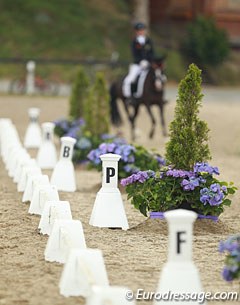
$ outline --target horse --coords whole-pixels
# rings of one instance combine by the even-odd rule
[[[124,96],[122,90],[123,83],[124,77],[120,80],[113,82],[110,86],[110,101],[111,121],[113,125],[119,127],[122,123],[122,119],[118,107],[117,100],[120,99],[123,103],[131,128],[131,137],[134,142],[135,139],[135,121],[137,116],[139,112],[139,108],[141,104],[145,105],[148,114],[149,114],[151,121],[151,129],[149,134],[149,138],[153,138],[155,133],[156,121],[151,108],[152,105],[157,105],[159,109],[160,113],[160,118],[162,129],[162,133],[164,137],[167,136],[164,114],[164,107],[167,102],[164,98],[165,86],[166,80],[164,80],[163,69],[163,59],[155,59],[151,64],[148,70],[143,87],[142,97],[134,97],[134,94],[131,100],[130,104],[128,99]],[[132,106],[133,111],[129,111]]]

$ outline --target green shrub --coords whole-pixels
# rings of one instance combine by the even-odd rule
[[[96,73],[96,79],[94,84],[89,91],[88,95],[87,100],[84,106],[84,112],[83,116],[86,124],[84,129],[93,136],[99,136],[109,132],[110,124],[109,97],[105,80],[102,73]]]
[[[170,125],[170,139],[166,146],[166,160],[178,169],[187,170],[192,170],[195,163],[210,160],[210,153],[207,141],[208,141],[208,134],[209,130],[206,122],[202,121],[198,118],[199,110],[203,96],[201,93],[201,72],[195,64],[190,64],[186,77],[180,82],[177,101],[175,109],[175,115],[173,120]]]
[[[215,66],[221,63],[226,59],[228,55],[230,50],[227,35],[225,31],[217,27],[214,20],[200,16],[187,26],[187,37],[184,43],[183,47],[184,55],[190,60],[201,66],[208,65]]]
[[[87,77],[83,68],[80,68],[78,72],[77,76],[73,85],[72,91],[70,99],[70,106],[69,113],[70,117],[74,119],[81,118],[83,117],[83,110],[89,85],[89,81]]]

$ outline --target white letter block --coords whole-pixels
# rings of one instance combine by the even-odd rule
[[[40,229],[40,233],[50,235],[55,220],[58,219],[72,220],[72,216],[69,202],[67,201],[47,201],[45,204],[41,217],[40,222],[38,228]]]
[[[100,157],[103,163],[102,186],[97,194],[91,216],[89,223],[90,225],[99,227],[120,228],[127,230],[129,226],[125,212],[122,199],[121,194],[118,188],[118,162],[121,156],[114,154],[105,154]]]
[[[45,260],[47,261],[54,262],[65,263],[70,250],[70,249],[75,248],[84,249],[86,248],[86,244],[81,221],[77,220],[60,220],[56,219],[54,223],[52,231],[49,237],[45,251]]]
[[[76,191],[76,185],[74,167],[72,162],[73,150],[74,144],[76,143],[76,139],[69,137],[62,137],[61,140],[61,147],[60,158],[55,167],[52,174],[51,179],[51,184],[56,185],[59,191],[73,192]]]
[[[29,209],[28,213],[34,214],[41,215],[43,211],[45,204],[48,201],[59,201],[59,195],[56,186],[51,185],[48,183],[49,184],[41,185],[37,186],[37,188],[34,192]]]
[[[28,156],[29,159],[30,157],[30,156],[26,150],[26,149],[22,147],[20,148],[19,148],[17,152],[13,155],[11,164],[9,168],[9,172],[8,173],[11,178],[14,178],[14,174],[16,170],[18,162],[22,157],[23,155]]]
[[[31,160],[32,160],[30,156],[27,152],[25,154],[24,151],[22,155],[21,153],[19,157],[17,160],[15,169],[13,175],[13,182],[15,183],[19,183],[22,171],[23,166],[27,165],[30,159]]]
[[[40,193],[42,189],[43,191],[45,187],[49,187],[48,188],[51,186],[48,180],[44,183],[38,183],[34,189],[32,198],[30,204],[29,208],[28,213],[33,214],[41,215],[40,204]]]
[[[33,166],[29,166],[27,165],[23,167],[22,170],[20,177],[20,179],[17,188],[18,192],[24,192],[25,189],[27,184],[27,176],[30,175],[40,175],[41,173],[41,169],[37,165]]]
[[[13,164],[15,161],[16,156],[20,155],[19,154],[19,152],[22,148],[22,147],[21,143],[17,141],[18,142],[12,141],[16,143],[12,143],[12,145],[10,145],[7,159],[6,162],[6,170],[8,171],[9,177],[10,175],[10,169],[12,168]]]
[[[108,286],[109,284],[106,270],[101,250],[95,249],[71,249],[66,263],[64,266],[59,286],[60,288],[60,294],[66,297],[73,296],[81,296],[86,297],[90,296],[92,287],[93,285]]]
[[[53,169],[55,166],[57,162],[57,155],[55,146],[53,141],[54,123],[48,122],[42,124],[42,142],[37,155],[37,162],[41,169]]]
[[[157,292],[164,293],[172,292],[170,293],[198,293],[203,292],[198,271],[192,260],[192,232],[193,222],[197,219],[197,214],[191,211],[180,209],[169,211],[164,213],[165,218],[167,219],[169,230],[169,245],[168,260],[162,270],[158,287]],[[199,304],[197,299],[191,301],[187,300],[171,300],[171,305]],[[163,300],[159,301],[155,300],[154,304],[169,304],[169,300]]]
[[[130,301],[126,297],[128,291],[132,291],[129,288],[117,286],[93,286],[92,288],[92,292],[91,294],[87,299],[86,305],[104,305],[108,304],[115,305],[134,305],[136,304],[134,299]]]
[[[26,202],[30,201],[31,202],[33,196],[34,190],[35,189],[37,185],[42,184],[47,185],[45,184],[49,184],[49,179],[47,175],[38,174],[36,175],[29,175],[28,173],[27,178],[27,182],[25,190],[23,194],[22,202]]]

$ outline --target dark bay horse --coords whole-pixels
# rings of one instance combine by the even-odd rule
[[[164,116],[164,106],[167,102],[164,98],[164,87],[165,83],[164,76],[162,72],[162,68],[163,60],[155,60],[151,65],[147,73],[144,84],[142,96],[138,98],[134,97],[133,96],[131,104],[123,95],[122,88],[124,78],[123,80],[113,82],[110,88],[110,92],[111,120],[113,125],[118,126],[122,125],[122,119],[119,110],[117,102],[118,98],[122,100],[127,116],[131,126],[131,132],[132,140],[135,140],[135,121],[138,114],[140,105],[145,105],[148,113],[151,119],[152,126],[149,134],[149,138],[154,137],[156,121],[152,112],[151,105],[157,105],[159,109],[163,136],[167,135]],[[133,108],[131,112],[131,108]]]

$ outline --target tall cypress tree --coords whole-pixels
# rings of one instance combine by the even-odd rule
[[[105,81],[103,76],[101,73],[97,73],[96,77],[95,82],[88,94],[87,100],[84,106],[84,114],[83,116],[85,120],[85,130],[90,132],[92,136],[99,136],[105,133],[109,133],[110,120],[109,97]]]
[[[83,110],[89,85],[89,81],[87,77],[83,68],[81,67],[78,72],[77,76],[73,85],[72,91],[70,99],[70,105],[69,114],[73,119],[82,118],[84,110]]]
[[[166,145],[166,159],[176,168],[186,170],[192,170],[195,163],[209,160],[211,157],[208,142],[209,137],[208,134],[209,130],[206,122],[199,119],[198,115],[200,106],[201,106],[203,94],[201,92],[201,71],[195,64],[191,64],[184,79],[180,83],[178,93],[178,97],[176,103],[174,119],[170,125],[170,140]]]
[[[89,132],[92,136],[95,135],[96,129],[95,115],[96,111],[96,103],[95,94],[93,88],[91,88],[88,93],[87,97],[86,102],[84,105],[84,112],[83,116],[85,121],[85,128],[84,126],[85,131]]]
[[[110,123],[110,109],[109,102],[110,98],[108,92],[106,84],[104,77],[102,73],[97,73],[95,82],[94,87],[95,94],[96,98],[96,109],[97,113],[96,114],[96,123],[98,136],[99,135],[110,132],[109,131]]]

